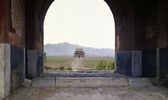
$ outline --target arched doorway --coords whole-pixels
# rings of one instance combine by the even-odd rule
[[[131,6],[135,4],[132,2],[127,2],[123,1],[122,3],[116,0],[110,1],[112,0],[105,0],[105,1],[109,6],[112,12],[113,12],[115,23],[115,38],[116,36],[115,44],[115,48],[117,61],[116,66],[117,66],[116,70],[121,73],[125,74],[130,75],[132,76],[132,69],[131,67],[135,65],[132,65],[132,53],[128,51],[135,50],[137,49],[135,48],[141,48],[140,45],[136,45],[134,41],[135,40],[134,29],[134,21],[135,23],[134,16],[134,6]],[[30,16],[25,16],[29,18],[26,18],[32,20],[32,17],[36,20],[32,22],[34,26],[27,24],[26,28],[28,33],[26,37],[27,40],[32,40],[31,36],[32,37],[33,36],[35,40],[30,43],[31,42],[26,42],[27,49],[37,50],[40,53],[38,54],[42,54],[43,52],[43,43],[44,35],[43,37],[44,31],[43,29],[45,16],[47,12],[47,11],[51,4],[52,4],[53,0],[45,0],[41,1],[34,2],[35,6],[36,5],[33,9],[33,6],[30,10],[30,4],[32,7],[32,5],[33,1],[27,1],[27,8],[29,8],[27,12],[27,15],[32,15]],[[41,62],[37,68],[43,69],[42,63],[42,60],[37,60]],[[137,62],[141,62],[142,61],[137,58],[135,61],[137,60]],[[37,59],[41,59],[41,56],[38,55]],[[141,73],[140,74],[138,73],[137,75],[133,75],[136,76],[141,76]],[[137,69],[140,73],[141,71],[142,70]],[[142,67],[141,66],[141,65],[137,67],[136,68]],[[136,55],[136,53],[140,54],[139,52],[135,52]],[[124,64],[123,63],[123,62],[129,62]],[[30,30],[34,32],[29,32]],[[135,41],[139,41],[138,39]],[[28,23],[32,21],[27,22]],[[125,53],[122,52],[125,51]],[[129,68],[126,67],[130,66],[129,67]],[[39,71],[39,69],[36,70]],[[27,54],[30,55],[32,54]]]
[[[167,78],[167,60],[168,56],[167,49],[168,45],[167,38],[167,4],[168,4],[166,0],[161,1],[155,0],[140,0],[142,1],[134,0],[105,0],[111,9],[113,13],[115,19],[116,41],[116,45],[117,71],[123,74],[136,77],[153,77],[157,76],[165,79]],[[43,29],[44,19],[47,11],[49,7],[54,0],[21,0],[23,1],[15,0],[1,0],[0,3],[1,7],[0,20],[0,38],[1,45],[0,49],[2,55],[1,58],[1,68],[0,72],[2,77],[0,81],[2,83],[0,87],[2,91],[0,95],[5,96],[9,93],[10,86],[11,76],[17,76],[12,78],[17,84],[15,85],[19,86],[24,77],[23,72],[24,67],[26,64],[28,69],[30,66],[30,72],[36,73],[32,76],[35,77],[40,76],[43,72]]]
[[[111,11],[105,1],[101,0],[91,0],[93,1],[87,0],[86,1],[80,0],[76,1],[76,0],[67,1],[63,0],[58,0],[54,2],[53,2],[51,6],[49,8],[46,14],[46,16],[44,22],[44,51],[48,57],[46,58],[48,58],[46,62],[45,68],[50,69],[54,69],[58,70],[63,67],[65,67],[65,71],[67,69],[73,69],[74,64],[70,64],[73,63],[75,59],[72,57],[76,49],[81,51],[81,50],[85,53],[85,57],[81,56],[84,58],[79,60],[85,64],[78,64],[78,70],[114,70],[115,41],[115,25],[113,16]],[[68,60],[69,61],[64,63],[64,59],[65,59],[69,58]],[[97,67],[101,64],[103,64],[103,66],[99,68]],[[63,60],[63,62],[59,62],[56,60]],[[74,57],[79,57],[80,58],[80,56],[76,56]],[[51,62],[52,63],[47,63],[47,62]],[[53,62],[55,59],[55,63]],[[77,70],[76,67],[75,70]]]

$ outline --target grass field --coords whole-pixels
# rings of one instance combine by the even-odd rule
[[[115,62],[114,58],[110,57],[86,57],[88,58],[84,58],[84,60],[83,64],[89,68],[93,70],[114,70]]]
[[[45,69],[50,70],[72,70],[70,65],[72,60],[73,60],[73,57],[69,56],[47,56],[45,62]]]
[[[113,58],[111,57],[86,57],[82,60],[82,64],[86,67],[86,70],[113,70],[114,68],[115,63],[113,62],[115,62]],[[47,56],[45,62],[45,69],[48,70],[72,70],[71,65],[74,59],[74,57],[68,56]]]
[[[50,63],[55,64],[61,64],[66,63],[72,60],[72,57],[68,56],[48,56],[47,59],[46,64],[52,64]]]

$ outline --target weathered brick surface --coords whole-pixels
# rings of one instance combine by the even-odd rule
[[[5,13],[4,15],[5,9],[5,2],[2,0],[0,2],[0,41],[1,43],[4,42],[4,38],[5,26]]]
[[[167,56],[168,40],[168,8],[168,0],[139,0],[141,1],[135,0],[105,0],[111,9],[115,19],[116,35],[117,67],[116,65],[118,71],[127,75],[132,75],[132,65],[138,66],[134,63],[131,62],[133,58],[136,62],[136,57],[132,57],[132,51],[137,50],[142,51],[142,76],[149,77],[156,77],[156,64],[160,65],[160,74],[162,78],[167,78],[167,62],[168,54]],[[0,0],[0,43],[7,43],[17,47],[29,49],[36,51],[42,51],[36,54],[34,61],[36,70],[34,70],[37,74],[41,74],[43,66],[43,59],[42,55],[43,47],[43,24],[46,12],[48,8],[54,0]],[[6,48],[7,45],[0,45],[0,61],[0,93],[1,97],[8,94],[9,85],[10,83],[9,76],[11,76],[9,69],[5,69],[9,66],[16,77],[12,78],[17,83],[20,78],[23,74],[15,74],[21,71],[23,65],[18,63],[20,62],[14,59],[18,57],[22,64],[23,60],[21,60],[24,56],[22,50],[18,50]],[[156,48],[162,48],[159,53],[158,57],[156,57]],[[5,50],[11,50],[13,56],[9,56],[11,52]],[[157,63],[156,58],[160,58]],[[11,65],[9,65],[12,58]],[[26,62],[29,63],[29,61]]]
[[[11,22],[11,30],[9,30],[9,43],[11,43],[11,44],[16,46],[23,47],[25,44],[25,36],[24,38],[25,34],[25,11],[24,0],[11,0],[11,20],[10,18]]]

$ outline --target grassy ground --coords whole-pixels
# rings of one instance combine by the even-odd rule
[[[51,64],[52,63],[57,64],[61,64],[66,63],[72,60],[72,57],[68,56],[49,56],[48,55],[46,64]]]
[[[93,70],[114,70],[115,62],[114,58],[110,57],[86,57],[88,58],[84,58],[84,63],[83,61],[84,65]]]
[[[71,62],[73,59],[73,57],[69,56],[47,56],[45,63],[45,69],[50,70],[72,70],[70,66]]]
[[[111,57],[85,57],[82,62],[85,67],[87,67],[84,69],[89,70],[113,70],[114,68],[114,59]],[[74,57],[68,56],[47,56],[45,62],[45,69],[48,70],[72,70],[71,65],[74,59]]]

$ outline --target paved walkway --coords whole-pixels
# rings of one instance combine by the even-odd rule
[[[74,59],[71,64],[72,70],[74,71],[78,71],[85,68],[83,64],[83,58],[74,58]]]
[[[22,87],[13,92],[8,98],[4,99],[5,100],[168,100],[168,89],[161,87],[156,87],[152,86],[148,80],[144,79],[130,79],[126,77],[121,77],[121,75],[115,74],[111,77],[58,77],[58,75],[53,74],[45,77],[34,79],[31,85],[29,86],[32,88],[26,88]],[[82,69],[80,68],[84,68],[82,60],[84,59],[74,58],[74,62],[73,60],[71,67],[72,66],[73,71],[78,71]],[[82,73],[80,74],[76,73],[77,76],[80,76],[86,73]],[[102,74],[104,75],[103,72],[100,72],[96,74]],[[107,72],[105,76],[107,75],[108,76]]]
[[[21,88],[19,89],[8,98],[4,100],[168,100],[168,96],[167,98],[165,93],[164,95],[164,90],[163,90],[160,88],[151,87],[151,88],[132,89],[125,88],[121,87],[106,87],[88,88],[79,88],[81,87],[72,88],[68,87],[70,88],[33,88],[29,89],[25,88]]]
[[[152,86],[150,81],[147,79],[143,79],[139,78],[135,79],[136,78],[130,78],[108,77],[83,77],[85,78],[77,77],[51,77],[47,78],[41,78],[33,79],[32,84],[27,85],[25,86],[30,86],[30,88],[26,88],[22,87],[17,90],[9,97],[4,100],[168,100],[168,89],[166,88],[160,87],[156,87]]]

